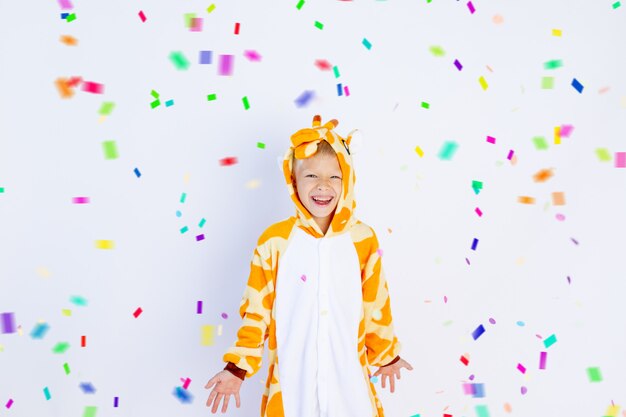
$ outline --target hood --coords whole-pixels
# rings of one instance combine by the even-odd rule
[[[349,146],[352,135],[356,130],[351,131],[345,139],[337,134],[333,129],[338,125],[338,121],[333,119],[321,125],[321,116],[317,115],[313,117],[312,128],[305,128],[298,131],[291,136],[291,146],[284,155],[283,164],[283,172],[287,187],[292,200],[296,206],[296,213],[299,227],[311,235],[317,238],[324,236],[329,237],[341,234],[349,230],[352,225],[356,223],[353,213],[356,207],[353,192],[356,177],[354,171]],[[299,200],[292,182],[292,156],[295,152],[296,159],[304,159],[312,156],[317,150],[317,144],[323,140],[327,141],[336,152],[342,175],[342,192],[331,223],[326,235],[324,235],[310,213]]]

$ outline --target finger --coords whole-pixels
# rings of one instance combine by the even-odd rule
[[[216,413],[219,406],[219,404],[223,396],[223,394],[222,393],[218,393],[217,397],[213,404],[212,410],[212,413]]]
[[[381,371],[380,367],[372,376],[376,376],[380,375]]]
[[[214,389],[209,396],[209,397],[206,404],[208,406],[206,407],[210,407],[217,394],[217,393]]]
[[[229,401],[230,395],[230,394],[226,395],[225,395],[222,409],[222,413],[225,413],[227,409]]]
[[[393,375],[391,375],[390,378],[391,393],[393,393],[395,388],[395,380]]]
[[[214,377],[210,379],[205,386],[205,389],[211,388],[215,383],[216,381],[216,377]]]
[[[410,370],[413,370],[413,367],[407,362],[405,367]]]
[[[387,376],[384,374],[383,374],[381,379],[382,385],[383,390],[385,387],[385,381]]]
[[[237,392],[233,395],[235,395],[236,403],[236,407],[239,408],[240,406],[240,397],[238,392]]]

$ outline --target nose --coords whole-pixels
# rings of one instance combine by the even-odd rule
[[[323,180],[322,180],[317,184],[317,188],[320,190],[329,189],[330,187],[327,181]]]

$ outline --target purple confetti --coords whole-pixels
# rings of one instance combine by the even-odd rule
[[[80,384],[80,387],[84,393],[88,394],[92,394],[96,392],[96,390],[90,382],[84,382]]]
[[[1,319],[0,321],[2,325],[2,333],[7,334],[15,333],[15,320],[14,313],[7,313],[9,312],[0,314]]]
[[[546,369],[547,353],[548,352],[542,351],[540,354],[540,358],[539,369],[543,369],[544,370]]]
[[[227,319],[228,318],[228,314],[224,312],[222,314],[221,312],[221,316],[223,319]]]
[[[475,13],[475,9],[471,1],[470,0],[467,4],[467,6],[471,14],[474,14]]]
[[[119,397],[114,397],[114,407],[116,407],[116,409],[119,405]]]
[[[511,160],[513,158],[514,152],[513,150],[510,150],[508,155],[507,158],[509,160]]]
[[[457,60],[459,59],[455,59],[454,64],[459,71],[461,71],[463,67],[461,63]]]
[[[570,276],[567,276],[568,285],[569,284],[571,284],[571,280]]]
[[[579,243],[576,239],[572,238],[570,238],[574,244],[578,245]]]
[[[492,144],[495,144],[496,142],[496,138],[489,136],[487,136],[486,141]]]
[[[314,96],[314,91],[309,90],[305,90],[299,97],[294,100],[295,103],[297,107],[306,107]]]
[[[474,238],[473,241],[471,249],[475,251],[478,243],[478,239]]]
[[[492,324],[496,324],[496,323],[495,319],[491,318],[489,318],[489,322]]]
[[[224,76],[228,76],[232,75],[233,71],[234,56],[232,55],[219,55],[219,65],[218,74]]]
[[[201,241],[205,239],[205,238],[204,234],[201,234],[196,236],[196,241]]]
[[[9,409],[10,409],[14,401],[12,400],[14,399],[9,399],[6,405],[6,408]]]
[[[202,314],[203,302],[199,300],[198,302],[197,300],[197,314]]]
[[[524,395],[527,393],[527,388],[524,386],[522,386],[521,389],[521,394]]]
[[[208,50],[202,50],[204,51],[200,51],[199,59],[199,63],[202,64],[212,64],[212,51]]]

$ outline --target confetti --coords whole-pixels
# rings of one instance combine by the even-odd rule
[[[445,56],[445,52],[443,48],[439,46],[431,46],[429,49],[429,50],[433,56],[440,57]]]
[[[242,102],[245,110],[248,110],[250,107],[249,101],[247,96],[245,96],[242,98]]]
[[[554,144],[561,144],[561,128],[560,126],[556,126],[554,129]]]
[[[540,354],[539,369],[545,370],[546,368],[547,356],[547,352],[542,351]]]
[[[259,53],[254,50],[246,50],[245,52],[244,50],[244,55],[249,61],[256,62],[260,62],[262,58],[262,57]]]
[[[115,106],[115,103],[111,102],[103,102],[98,112],[99,114],[103,116],[107,116],[111,114]]]
[[[217,99],[217,95],[213,93],[214,94],[210,94],[207,96],[207,100],[209,101],[213,101]]]
[[[46,400],[50,400],[51,399],[51,395],[48,387],[44,387],[43,392],[46,399]]]
[[[562,35],[562,30],[560,29],[552,29],[552,35],[556,37],[561,37]]]
[[[2,327],[2,333],[5,334],[11,334],[16,332],[15,319],[14,313],[10,312],[6,312],[8,313],[4,313],[0,314],[1,321]]]
[[[496,138],[489,136],[487,136],[486,140],[488,143],[495,144],[496,142]]]
[[[81,347],[86,347],[86,337],[87,336],[83,335],[81,337]]]
[[[189,230],[187,226],[185,226],[180,229],[180,233],[183,234],[187,232]]]
[[[464,355],[463,354],[460,358],[460,361],[466,366],[468,366],[469,362],[469,358]]]
[[[115,396],[117,397],[114,397],[114,406],[116,409],[119,405],[119,397]]]
[[[5,193],[5,188],[4,187],[0,187],[0,194]]]
[[[14,403],[13,399],[9,399],[5,406],[8,409],[10,409],[13,403]]]
[[[143,311],[141,307],[139,307],[134,311],[133,316],[136,318],[138,318],[140,314],[141,315]]]
[[[173,105],[174,105],[174,100],[172,99],[167,101],[166,101],[165,105],[167,106],[165,107],[169,107]]]
[[[178,51],[174,51],[170,53],[169,58],[173,65],[179,70],[186,70],[189,68],[190,64],[189,62],[182,52]]]
[[[236,157],[227,157],[220,159],[220,161],[219,162],[221,166],[230,166],[235,164],[238,162]]]
[[[574,89],[580,93],[582,93],[584,87],[575,77],[572,81],[572,84],[571,84]]]
[[[193,397],[190,392],[186,390],[181,387],[175,387],[173,394],[181,403],[191,403],[193,398]]]
[[[481,323],[472,333],[472,336],[474,340],[477,340],[485,331],[484,327]]]
[[[205,239],[205,238],[204,234],[199,234],[201,235],[196,235],[196,241],[201,241]]]
[[[565,205],[565,196],[563,192],[553,192],[552,195],[552,199],[553,205],[558,206]]]
[[[562,60],[552,60],[544,63],[544,69],[550,70],[559,68],[563,66],[563,64]]]
[[[296,7],[299,11],[305,3],[305,0],[300,0],[296,6]]]
[[[77,17],[75,13],[67,14],[65,19],[68,23],[73,21],[77,19]]]
[[[196,308],[197,314],[202,314],[202,312],[203,302],[201,301],[197,301],[197,310]]]
[[[494,325],[496,324],[496,320],[492,318],[489,318],[489,320],[490,324],[494,324]]]
[[[362,44],[369,50],[371,50],[372,45],[368,39],[364,38],[363,37]]]
[[[241,23],[237,22],[236,21],[234,29],[234,33],[235,35],[239,35],[240,31],[240,24]]]
[[[479,82],[483,90],[486,91],[488,89],[488,85],[486,81],[482,75],[479,79]]]
[[[612,160],[610,153],[607,148],[597,148],[596,151],[596,155],[601,162],[607,162]]]
[[[192,17],[190,21],[190,28],[189,26],[190,31],[195,32],[201,32],[203,28],[203,23],[204,19],[200,17]]]
[[[71,310],[67,309],[62,309],[62,315],[67,316],[71,316]]]
[[[46,323],[37,323],[33,329],[30,334],[31,338],[36,339],[43,339],[50,328],[50,326]]]
[[[103,94],[104,90],[104,85],[99,83],[87,81],[84,81],[82,85],[82,91],[83,91],[95,94]]]
[[[621,2],[620,1],[616,1],[616,2],[612,4],[612,8],[615,9],[619,8],[621,6]]]
[[[518,363],[517,368],[522,374],[525,374],[526,372],[526,368],[520,363]]]
[[[90,202],[90,198],[88,197],[73,197],[72,199],[72,203],[75,204],[89,204]]]
[[[315,61],[314,65],[319,69],[323,71],[327,71],[331,69],[332,68],[334,69],[330,63],[326,60],[319,59]],[[336,75],[335,75],[336,77],[338,76]]]
[[[294,100],[295,103],[297,107],[306,107],[312,99],[314,96],[314,91],[309,90],[305,90],[299,97]]]
[[[133,172],[134,172],[137,178],[141,177],[141,173],[138,168],[135,168]]]
[[[554,77],[550,77],[546,76],[547,77],[542,77],[541,82],[541,88],[544,89],[553,89],[554,87]]]
[[[221,312],[221,316],[223,319],[227,319],[228,318],[228,314],[224,312],[222,314]]]
[[[187,390],[191,382],[191,379],[189,378],[184,378],[186,379],[181,378],[181,380],[183,383],[183,384],[182,388],[186,390]]]
[[[472,183],[472,189],[474,190],[475,194],[479,194],[480,192],[483,188],[483,183],[480,181],[473,180]]]
[[[615,167],[618,168],[626,168],[626,152],[616,152],[615,155]]]
[[[480,217],[482,217],[483,213],[480,208],[476,207],[475,210],[476,214]]]
[[[59,6],[60,6],[62,10],[69,10],[73,9],[73,5],[71,1],[72,0],[58,0]]]
[[[527,393],[527,388],[524,386],[522,386],[520,392],[521,390],[521,394],[524,395]]]
[[[479,241],[478,239],[474,238],[473,241],[471,249],[475,251],[478,243]]]
[[[600,382],[602,381],[602,377],[600,369],[597,367],[590,367],[588,368],[587,369],[587,374],[590,382]]]
[[[463,67],[461,63],[457,60],[459,59],[455,59],[454,63],[455,67],[459,70],[457,71],[461,71]]]
[[[570,137],[574,129],[574,126],[570,125],[562,125],[560,126],[560,130],[559,132],[561,137],[566,137],[566,138]]]
[[[215,326],[213,325],[203,325],[201,328],[201,339],[200,344],[203,346],[212,346],[214,343],[214,336]]]
[[[539,150],[544,150],[548,149],[548,145],[546,139],[545,141],[545,137],[537,136],[532,139],[536,149]]]
[[[96,417],[97,409],[97,407],[93,406],[86,406],[83,412],[83,417]]]
[[[451,160],[455,153],[458,148],[458,144],[452,141],[448,141],[443,144],[443,145],[438,155],[438,157],[442,160]]]
[[[216,8],[215,4],[211,4],[207,9],[207,13],[209,13],[209,14]]]
[[[69,35],[62,35],[60,38],[60,42],[64,43],[66,45],[71,46],[75,46],[78,44],[78,40],[74,37]]]
[[[558,341],[555,334],[553,334],[544,340],[544,344],[545,348],[548,348]]]
[[[421,102],[421,107],[425,109],[429,109],[430,108],[430,104],[426,102]]]
[[[512,150],[510,150],[507,157],[508,160],[512,160],[512,159],[514,155],[514,151]]]
[[[102,144],[103,151],[105,159],[109,160],[116,159],[120,156],[117,149],[117,145],[115,141],[110,140],[108,141],[103,141]]]
[[[84,382],[79,384],[79,386],[83,392],[83,393],[88,394],[92,394],[96,392],[96,390],[93,386],[91,382]]]
[[[202,218],[198,225],[199,228],[205,227],[204,226],[206,222],[206,219],[204,218]]]
[[[113,240],[96,240],[95,242],[95,246],[97,249],[101,249],[105,250],[114,249],[115,244]]]
[[[303,282],[306,282],[307,278],[306,275],[303,274],[300,278]]]
[[[146,17],[143,11],[140,10],[138,14],[142,22],[145,22],[146,21]]]
[[[543,169],[538,172],[533,176],[533,180],[536,182],[545,182],[553,176],[553,173],[551,169]]]
[[[504,20],[503,16],[497,14],[492,17],[492,22],[496,24],[501,24],[505,21]]]
[[[64,366],[64,370],[67,376],[68,375],[69,375],[71,371],[70,372],[70,368],[68,364],[69,363],[64,363],[63,368]]]
[[[479,417],[490,417],[490,413],[489,413],[487,405],[476,405],[475,408],[476,416]]]
[[[471,14],[474,14],[475,12],[475,8],[471,1],[470,0],[467,4],[467,6]]]
[[[340,83],[338,84],[337,85],[337,92],[338,96],[342,96],[343,95],[342,84]]]
[[[422,149],[420,148],[422,147],[416,146],[415,148],[415,152],[421,157],[425,156],[424,155],[424,153]]]
[[[519,196],[518,198],[518,202],[524,204],[534,204],[535,202],[535,198],[528,196]]]
[[[199,64],[205,65],[208,64],[212,64],[212,51],[208,50],[203,50],[199,51]]]

